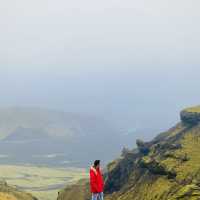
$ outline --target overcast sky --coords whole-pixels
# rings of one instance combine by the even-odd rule
[[[178,120],[178,111],[186,106],[200,104],[200,60],[199,56],[200,48],[200,14],[199,10],[200,4],[199,0],[167,0],[163,1],[157,0],[70,0],[7,0],[0,3],[0,106],[36,106],[45,107],[68,111],[99,114],[113,120],[120,126],[129,128],[138,127],[149,128],[160,130],[172,125]]]

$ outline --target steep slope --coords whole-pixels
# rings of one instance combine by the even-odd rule
[[[186,109],[181,112],[181,122],[171,129],[170,130],[159,135],[153,140],[151,142],[145,143],[137,140],[138,148],[130,151],[125,149],[120,158],[110,163],[107,167],[108,169],[105,175],[106,182],[105,187],[105,200],[190,200],[200,200],[200,107],[195,107],[193,108]],[[58,197],[58,200],[71,200],[76,190],[77,186],[75,185],[61,192]],[[75,200],[89,200],[90,198],[89,191],[83,195],[78,196]],[[80,189],[80,185],[78,185],[79,191]]]
[[[0,181],[0,200],[37,200],[37,198],[33,197],[31,194],[20,191],[15,188],[14,188],[10,186],[8,186],[6,182],[2,181],[1,183]]]

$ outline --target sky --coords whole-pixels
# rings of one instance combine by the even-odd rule
[[[73,112],[88,113],[100,115],[109,120],[116,126],[125,130],[131,129],[159,131],[164,130],[175,124],[179,119],[179,111],[185,107],[200,104],[199,90],[200,86],[200,60],[199,56],[200,44],[200,14],[199,10],[200,2],[196,0],[168,0],[164,1],[156,0],[84,0],[56,0],[11,0],[0,2],[0,88],[1,94],[0,107],[19,106],[37,106]]]

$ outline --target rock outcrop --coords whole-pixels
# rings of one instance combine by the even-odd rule
[[[181,112],[181,120],[185,123],[193,125],[200,123],[200,106],[195,106],[197,107],[193,107],[185,109],[182,111]]]
[[[149,170],[152,174],[159,175],[164,175],[168,177],[169,179],[171,178],[175,178],[176,176],[176,172],[172,169],[167,169],[167,167],[163,164],[157,160],[153,158],[149,157],[143,158],[142,158],[140,162],[140,166],[141,168],[145,168]]]
[[[108,164],[107,171],[104,175],[105,177],[105,200],[200,200],[200,119],[200,110],[199,106],[194,108],[186,109],[181,112],[181,119],[183,120],[174,127],[158,136],[150,142],[146,143],[142,141],[137,141],[138,148],[131,150],[124,150],[120,158],[117,159]],[[87,196],[81,195],[77,195],[79,190],[80,190],[80,185],[75,185],[70,188],[61,191],[58,197],[58,200],[71,200],[75,194],[76,196],[76,200],[88,200],[90,195],[87,191]],[[87,184],[81,186],[83,188],[88,188],[88,181]]]
[[[144,142],[145,141],[143,141],[139,139],[137,139],[136,142],[138,149],[141,153],[145,155],[149,153],[149,144]]]

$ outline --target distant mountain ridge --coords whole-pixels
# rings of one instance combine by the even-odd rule
[[[122,142],[125,136],[118,134],[108,122],[100,117],[56,111],[39,108],[22,108],[14,108],[0,109],[0,139],[0,151],[2,155],[8,155],[0,160],[0,163],[4,163],[9,164],[14,162],[14,164],[24,162],[26,163],[33,162],[33,164],[39,164],[45,162],[45,164],[51,165],[63,163],[78,163],[76,162],[84,163],[84,167],[90,160],[103,155],[103,157],[106,161],[118,154]],[[64,155],[49,159],[51,158],[42,159],[43,155],[47,155],[49,154]],[[97,143],[107,151],[107,154],[102,154],[103,149],[96,148]],[[38,155],[42,155],[40,160]],[[106,140],[110,143],[104,141]]]
[[[15,128],[17,129],[2,140],[7,141],[23,141],[40,140],[47,140],[49,137],[49,135],[45,132],[39,129],[35,128],[29,128],[17,127],[19,128]]]
[[[57,111],[39,108],[17,107],[12,108],[0,109],[0,137],[3,138],[7,136],[19,128],[27,128],[40,129],[48,134],[48,135],[58,137],[58,136],[62,137],[71,136],[78,134],[84,134],[84,131],[91,131],[95,126],[99,126],[98,123],[104,123],[104,127],[106,122],[102,119],[95,116],[83,115],[72,113]]]

